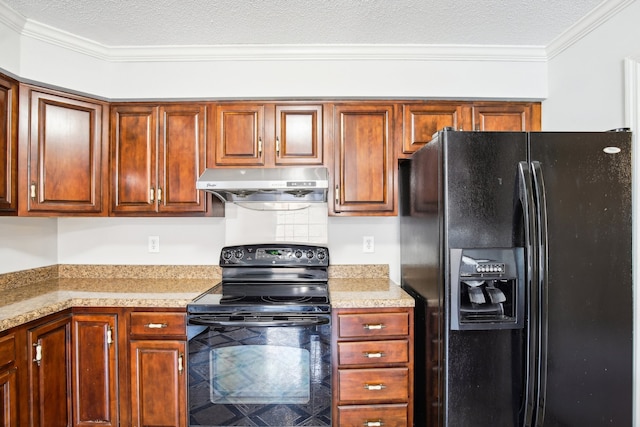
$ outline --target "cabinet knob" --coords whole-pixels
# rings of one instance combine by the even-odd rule
[[[381,352],[364,352],[363,355],[364,357],[369,358],[381,358],[385,356],[385,353]]]
[[[148,323],[150,324],[145,324],[144,327],[151,329],[161,329],[166,328],[169,326],[165,323]]]
[[[33,361],[36,362],[38,366],[40,366],[42,358],[42,347],[41,342],[39,339],[38,342],[34,343],[33,346],[35,351],[35,355]]]
[[[363,327],[366,330],[381,330],[385,328],[386,326],[383,324],[364,324]]]
[[[364,389],[372,391],[377,390],[382,390],[386,388],[387,387],[383,384],[382,383],[378,384],[366,384],[364,385]]]

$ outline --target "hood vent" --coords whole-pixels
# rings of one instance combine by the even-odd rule
[[[232,168],[206,169],[197,181],[196,188],[213,194],[224,202],[239,203],[269,203],[274,202],[297,203],[319,203],[327,201],[328,181],[328,169],[324,167],[285,167],[281,168],[256,168],[238,169]]]

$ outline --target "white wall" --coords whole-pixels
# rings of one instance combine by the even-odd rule
[[[0,217],[0,274],[51,265],[58,263],[57,237],[57,220],[49,218],[30,218]]]
[[[640,2],[634,2],[573,45],[549,60],[549,80],[548,99],[544,101],[542,106],[543,130],[572,130],[601,131],[624,126],[624,58],[640,52]]]

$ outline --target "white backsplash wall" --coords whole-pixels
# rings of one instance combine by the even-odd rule
[[[234,245],[251,243],[288,242],[298,242],[320,244],[326,244],[328,240],[328,207],[326,203],[313,203],[302,209],[290,210],[256,210],[233,204],[225,204],[225,245]],[[296,205],[280,204],[282,208],[289,206],[295,209]]]
[[[57,244],[57,218],[32,218],[0,217],[0,270],[0,274],[47,266],[56,264],[58,259]]]

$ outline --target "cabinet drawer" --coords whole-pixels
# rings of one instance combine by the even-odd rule
[[[364,402],[368,403],[383,402],[387,403],[404,402],[408,401],[409,381],[409,372],[408,368],[387,368],[383,369],[338,369],[339,395],[340,402]]]
[[[131,335],[150,337],[157,336],[182,336],[186,335],[186,313],[156,312],[152,313],[144,312],[133,312],[131,315]]]
[[[408,340],[381,340],[379,341],[341,342],[338,343],[338,361],[339,365],[368,365],[394,363],[408,363],[409,359],[409,344]]]
[[[16,358],[16,352],[15,335],[11,334],[0,338],[0,367],[3,366],[8,365],[14,362]]]
[[[406,427],[408,424],[408,404],[399,404],[397,405],[370,405],[338,406],[338,418],[340,426],[376,427],[380,426],[387,427]]]
[[[340,338],[365,337],[409,335],[409,312],[399,312],[397,313],[370,313],[348,314],[342,314],[338,316],[338,332]]]

